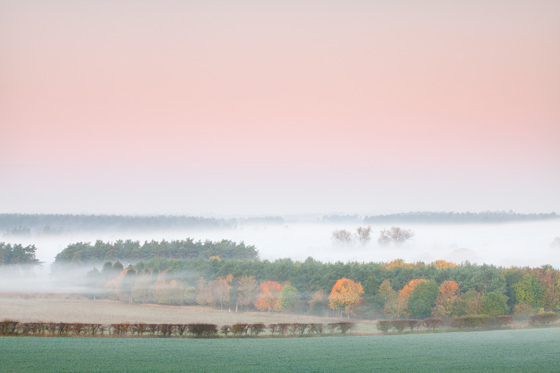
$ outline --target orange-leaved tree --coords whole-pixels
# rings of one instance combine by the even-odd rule
[[[362,296],[364,292],[362,284],[346,278],[342,278],[337,281],[334,286],[329,297],[329,307],[338,312],[341,317],[344,312],[348,317],[355,312],[353,312],[354,307],[362,301]]]
[[[418,284],[427,281],[424,279],[413,279],[399,291],[397,295],[392,297],[386,301],[384,311],[387,316],[394,318],[399,318],[405,316],[409,314],[408,305],[408,299]]]
[[[413,279],[399,291],[399,296],[401,296],[407,299],[411,295],[414,290],[414,289],[419,283],[427,281],[424,279]]]
[[[265,281],[260,284],[261,290],[256,300],[253,305],[258,309],[263,311],[265,310],[269,311],[274,311],[278,309],[278,299],[281,293],[282,289],[282,285],[275,281]]]
[[[433,311],[433,315],[439,317],[449,317],[452,313],[453,307],[460,296],[459,287],[458,283],[454,281],[446,281],[440,285],[439,290],[440,292],[436,300],[436,305]]]

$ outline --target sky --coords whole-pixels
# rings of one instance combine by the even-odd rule
[[[507,1],[214,1],[178,1],[118,0],[108,1],[0,0],[0,213],[67,213],[229,215],[276,215],[318,213],[372,214],[414,211],[464,211],[511,210],[523,213],[560,211],[560,2],[555,0]]]

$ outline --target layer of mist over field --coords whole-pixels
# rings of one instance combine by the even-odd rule
[[[302,261],[309,257],[325,262],[347,261],[370,262],[385,262],[400,258],[408,262],[422,261],[429,263],[439,259],[460,263],[466,261],[479,264],[492,264],[502,266],[527,266],[536,267],[547,264],[560,268],[560,247],[550,247],[555,236],[560,236],[560,219],[534,222],[490,224],[391,224],[372,226],[371,239],[367,244],[360,243],[340,244],[332,240],[332,231],[343,229],[353,232],[364,223],[327,223],[293,222],[277,225],[244,225],[229,229],[169,231],[164,232],[122,233],[116,232],[64,234],[50,237],[31,236],[27,237],[2,237],[0,241],[8,243],[35,244],[37,248],[37,258],[44,262],[43,269],[35,268],[29,276],[12,276],[4,269],[0,291],[77,291],[75,277],[82,277],[93,267],[76,268],[77,276],[71,272],[64,272],[75,281],[58,279],[56,288],[50,278],[50,267],[56,255],[69,244],[77,242],[114,241],[120,239],[130,239],[139,241],[184,239],[190,236],[196,240],[209,240],[216,241],[227,239],[238,242],[242,241],[257,248],[261,259],[274,260],[280,258],[290,258],[297,261]],[[381,246],[376,242],[381,230],[394,225],[414,231],[414,238],[402,245]]]

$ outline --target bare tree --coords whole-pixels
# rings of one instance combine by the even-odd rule
[[[371,228],[370,226],[366,227],[359,227],[355,230],[357,230],[357,235],[360,242],[365,245],[366,244],[370,241],[371,237],[370,238]]]
[[[560,248],[560,236],[558,236],[554,238],[550,246],[554,248]]]
[[[403,229],[402,228],[393,226],[388,230],[385,229],[381,231],[378,239],[378,243],[382,245],[387,245],[392,242],[398,245],[402,244],[413,237],[415,233],[411,230]]]
[[[353,238],[351,232],[348,231],[344,229],[340,229],[342,230],[336,230],[332,232],[332,237],[333,242],[341,244],[348,244],[352,242]]]

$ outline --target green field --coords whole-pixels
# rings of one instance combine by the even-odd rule
[[[80,371],[297,371],[368,371],[376,370],[409,371],[558,371],[560,366],[560,328],[494,331],[350,337],[294,338],[185,339],[141,338],[0,337],[0,371],[55,371],[59,372]]]

